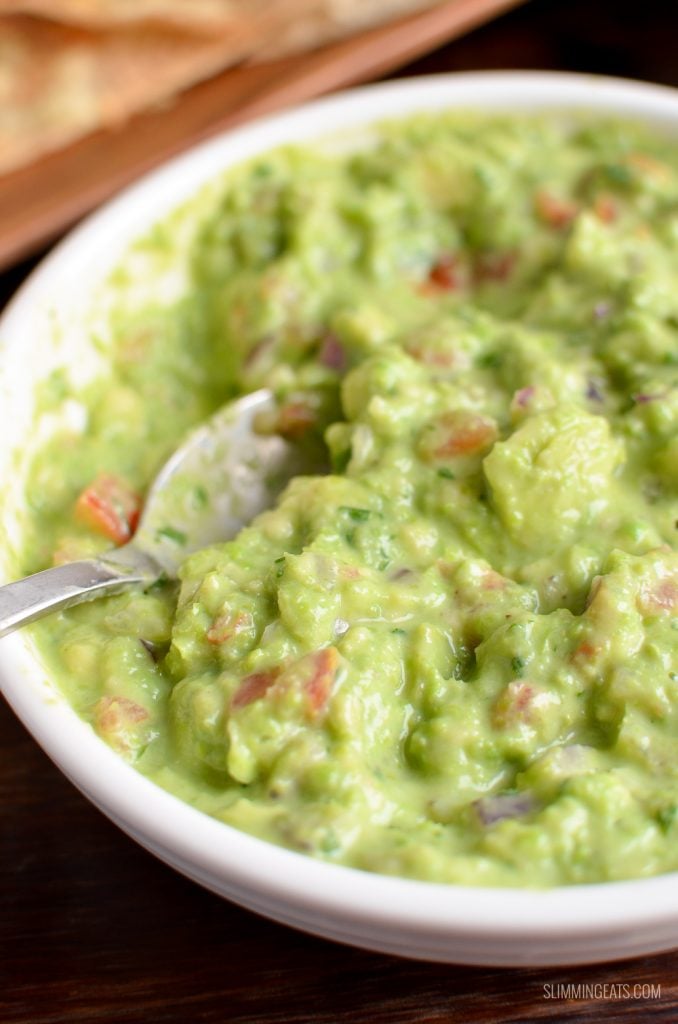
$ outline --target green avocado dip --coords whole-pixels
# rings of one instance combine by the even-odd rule
[[[109,372],[81,389],[56,372],[39,398],[47,416],[71,403],[80,409],[42,445],[31,467],[24,571],[90,554],[130,537],[149,481],[186,430],[232,396],[267,384],[276,392],[279,410],[260,428],[292,438],[325,437],[333,472],[293,480],[279,502],[234,539],[185,559],[180,579],[55,614],[36,629],[39,646],[73,706],[113,748],[157,783],[225,823],[317,858],[378,872],[469,885],[547,886],[647,876],[678,868],[678,429],[678,146],[632,125],[588,120],[436,114],[387,125],[359,152],[276,150],[229,174],[194,231],[186,295],[115,317]],[[172,262],[170,222],[143,243],[161,261]],[[118,287],[133,286],[133,272],[120,269]]]

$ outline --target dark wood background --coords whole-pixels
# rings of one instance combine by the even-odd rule
[[[84,800],[57,771],[2,703],[0,713],[0,1024],[46,1024],[111,1022],[227,1022],[231,1024],[432,1024],[436,1022],[634,1022],[678,1022],[678,955],[671,954],[585,968],[510,970],[457,967],[410,962],[339,946],[275,925],[218,899],[171,871],[129,840]],[[417,62],[401,74],[508,67],[561,69],[623,75],[678,86],[678,7],[673,0],[532,0],[528,4]],[[544,986],[580,983],[661,985],[660,998],[572,1001],[546,999]],[[9,297],[33,265],[32,260],[0,276],[0,304]]]

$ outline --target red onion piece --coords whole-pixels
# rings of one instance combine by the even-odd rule
[[[514,396],[515,403],[522,408],[524,408],[528,406],[535,393],[535,386],[527,386],[517,391]]]
[[[319,351],[319,359],[322,365],[340,372],[346,368],[347,362],[346,352],[342,344],[332,333],[325,335]]]
[[[601,382],[594,379],[589,379],[586,391],[586,398],[591,401],[601,402],[604,401],[604,396],[601,385]]]
[[[594,306],[593,311],[594,319],[599,320],[605,319],[612,312],[612,304],[607,301],[600,301]]]
[[[663,398],[668,394],[667,390],[655,393],[637,393],[632,396],[634,402],[638,404],[644,404]]]
[[[524,816],[534,810],[537,806],[533,795],[527,791],[518,793],[504,794],[484,797],[476,801],[472,805],[481,823],[487,826],[502,820]]]

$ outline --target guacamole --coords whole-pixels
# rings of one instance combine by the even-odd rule
[[[90,554],[132,536],[148,481],[187,429],[234,395],[266,385],[277,395],[277,411],[258,428],[293,439],[321,438],[326,443],[331,472],[292,480],[278,503],[235,538],[186,558],[178,581],[76,607],[39,624],[37,640],[73,706],[120,754],[162,786],[228,824],[319,858],[377,872],[472,885],[547,886],[653,875],[678,868],[678,146],[630,124],[587,119],[437,114],[384,125],[371,145],[357,152],[285,149],[266,154],[228,175],[207,206],[195,211],[187,287],[179,299],[119,312],[106,353],[111,373],[78,390],[64,370],[45,384],[40,402],[48,415],[70,402],[80,409],[40,447],[28,482],[25,571]],[[172,262],[173,236],[170,222],[140,244],[161,262]],[[113,287],[134,288],[134,270],[121,268]]]

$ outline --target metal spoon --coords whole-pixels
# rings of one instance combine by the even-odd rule
[[[47,569],[0,588],[0,637],[48,613],[71,605],[136,586],[146,587],[163,577],[174,577],[187,554],[211,543],[231,538],[258,513],[269,507],[292,476],[322,470],[318,454],[310,447],[290,444],[279,436],[256,433],[256,418],[275,409],[272,393],[263,389],[221,408],[210,420],[192,432],[161,469],[150,488],[138,528],[131,541],[100,556]]]

